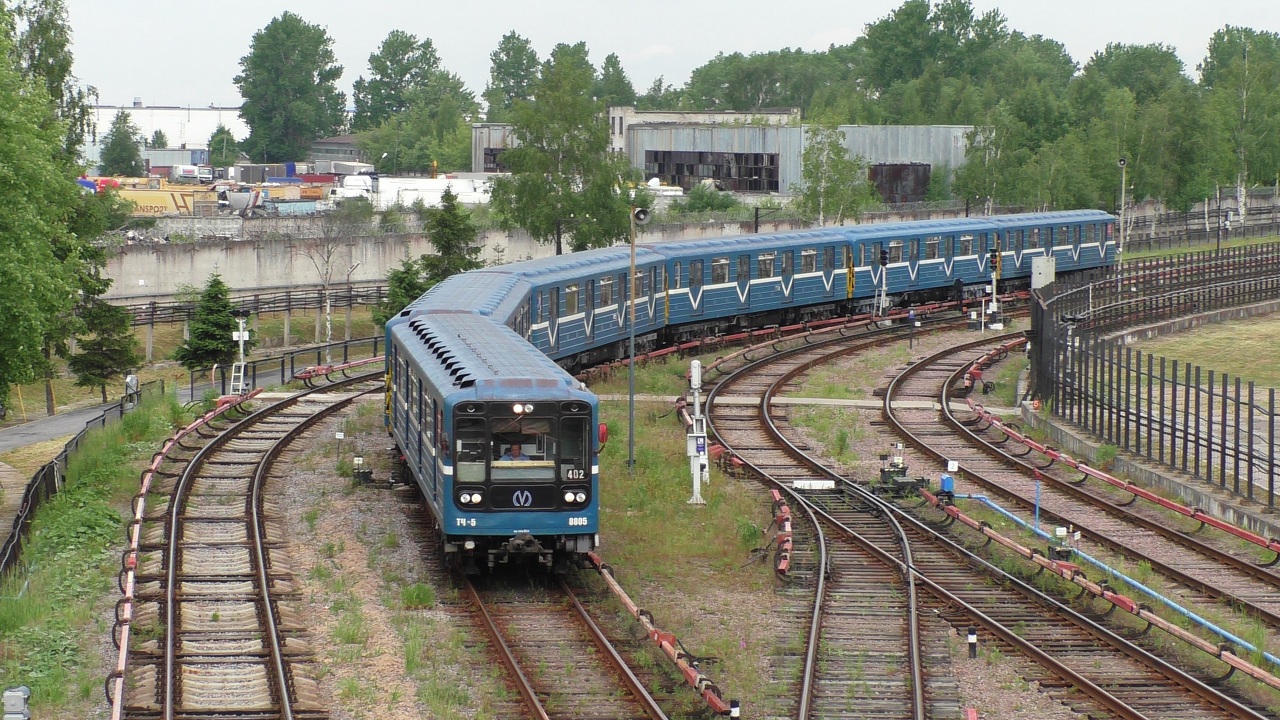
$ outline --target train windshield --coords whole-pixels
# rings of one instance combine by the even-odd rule
[[[515,481],[576,481],[590,478],[591,446],[590,417],[570,417],[556,418],[523,416],[511,418],[459,418],[456,424],[455,478],[462,482],[485,482],[486,476],[494,482]]]

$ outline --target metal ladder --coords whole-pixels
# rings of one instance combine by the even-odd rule
[[[233,364],[231,384],[230,385],[230,394],[237,396],[245,394],[248,389],[245,379],[246,367],[247,363],[243,362],[238,362]]]

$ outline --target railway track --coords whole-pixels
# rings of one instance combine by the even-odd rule
[[[1049,521],[1081,531],[1085,543],[1079,548],[1095,556],[1110,552],[1134,567],[1145,562],[1159,575],[1185,589],[1177,600],[1203,615],[1234,611],[1263,623],[1269,630],[1268,647],[1280,640],[1280,572],[1270,567],[1262,567],[1244,556],[1222,535],[1198,535],[1199,521],[1169,517],[1147,503],[1135,503],[1133,495],[1097,484],[1086,486],[1067,468],[1039,466],[1005,451],[1003,432],[982,430],[972,412],[955,410],[950,402],[957,376],[979,355],[1008,341],[1011,336],[981,341],[970,347],[945,351],[913,365],[893,380],[886,394],[885,419],[904,438],[934,457],[958,461],[967,481],[1004,503],[1032,513],[1038,494],[1041,514]],[[940,404],[943,423],[939,423],[937,413],[892,405],[892,399],[930,399]]]
[[[171,449],[157,484],[152,486],[140,528],[131,632],[123,638],[131,645],[121,715],[130,718],[189,720],[230,717],[249,720],[320,720],[328,717],[314,678],[307,620],[296,606],[297,596],[285,548],[287,536],[277,509],[262,502],[262,488],[279,453],[313,423],[343,407],[362,394],[379,391],[380,373],[374,373],[293,395],[237,418],[228,418]]]
[[[777,411],[769,411],[769,396],[809,368],[850,351],[844,348],[818,350],[801,348],[749,365],[738,372],[758,375],[734,386],[728,377],[714,392],[755,393],[753,402],[712,402],[711,419],[717,436],[758,473],[789,493],[828,530],[827,534],[871,553],[885,568],[901,567],[895,587],[904,595],[913,584],[926,599],[917,602],[913,613],[920,615],[922,601],[958,628],[972,624],[1005,649],[1019,652],[1043,667],[1037,679],[1077,711],[1122,718],[1235,718],[1264,716],[980,559],[915,518],[846,481],[811,458],[802,446],[783,439]],[[811,655],[821,659],[806,667],[799,692],[813,697],[812,708],[801,707],[797,717],[845,717],[849,709],[825,705],[822,674],[834,666],[849,666],[848,660],[827,654],[821,640],[830,617],[845,619],[843,596],[819,588],[815,597],[817,623],[809,637]],[[893,623],[882,616],[879,630],[892,626],[900,632],[863,638],[859,644],[899,648],[896,667],[905,667],[926,651],[904,631],[913,621],[909,605]],[[925,707],[930,717],[946,712],[941,685],[927,676],[913,684],[926,690],[924,702],[901,701],[899,714],[883,717],[917,717]],[[806,474],[831,481],[831,490],[793,490],[790,486]],[[862,593],[889,594],[882,588],[863,588]],[[890,533],[888,519],[900,527]],[[840,573],[834,565],[828,572],[834,576]]]
[[[806,639],[797,658],[784,658],[781,663],[798,677],[793,711],[797,718],[959,718],[960,711],[954,682],[948,674],[925,671],[942,666],[925,660],[943,646],[936,632],[931,637],[933,650],[927,648],[919,622],[919,601],[911,575],[911,547],[893,520],[881,514],[859,523],[857,535],[825,532],[833,528],[812,512],[812,504],[802,503],[808,518],[797,527],[793,557],[809,559],[798,564],[802,589],[788,589],[784,613],[793,619],[794,632]],[[742,365],[720,380],[709,395],[709,416],[717,438],[757,473],[772,480],[788,492],[793,485],[829,483],[828,475],[797,459],[797,452],[777,440],[766,417],[770,397],[792,378],[817,363],[893,341],[891,332],[871,331],[856,339],[836,338],[775,353],[759,352],[760,361],[745,353]]]
[[[528,716],[542,720],[617,720],[638,719],[665,720],[666,715],[584,608],[568,585],[561,578],[549,583],[510,583],[480,588],[468,577],[460,580],[496,651],[524,702]]]

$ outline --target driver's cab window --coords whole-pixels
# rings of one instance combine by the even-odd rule
[[[490,452],[492,475],[494,481],[510,480],[549,479],[554,478],[554,459],[556,451],[551,418],[518,417],[493,419]]]
[[[455,477],[458,482],[484,482],[487,460],[487,442],[486,423],[484,418],[459,418],[456,423],[455,444]]]

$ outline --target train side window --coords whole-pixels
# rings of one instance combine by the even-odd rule
[[[988,235],[985,233],[979,233],[977,236],[977,252],[980,254],[986,254],[990,246],[988,243]]]
[[[911,262],[918,262],[920,258],[920,242],[918,239],[909,241],[910,255]]]
[[[823,248],[823,268],[827,270],[833,271],[837,268],[836,252],[836,248],[833,246],[827,246]],[[810,271],[817,271],[816,266]]]
[[[586,281],[584,292],[582,294],[582,303],[584,312],[589,314],[594,310],[595,292],[595,279],[590,279]]]
[[[560,299],[561,293],[560,288],[551,288],[549,292],[549,310],[553,317],[557,318],[561,316],[560,311]]]
[[[794,266],[793,261],[793,250],[781,251],[781,274],[784,280],[789,282],[793,275]]]
[[[620,304],[626,300],[620,296],[627,286],[626,273],[617,274],[617,281],[614,288],[614,304]]]
[[[681,286],[681,265],[679,261],[673,263],[671,271],[669,275],[672,289],[679,289]]]
[[[1027,233],[1027,247],[1030,249],[1037,249],[1041,247],[1040,228],[1031,228]]]
[[[962,234],[959,239],[959,249],[957,254],[961,256],[970,256],[975,254],[974,240],[974,236],[970,234]]]
[[[1023,250],[1025,247],[1025,233],[1022,229],[1012,233],[1011,234],[1013,250]]]
[[[612,277],[607,276],[600,279],[598,288],[599,296],[599,305],[603,307],[612,304],[613,281]]]
[[[464,417],[456,420],[455,441],[455,480],[459,482],[484,482],[486,478],[486,467],[488,463],[486,422],[484,418]]]
[[[435,448],[437,427],[436,422],[437,418],[433,410],[427,407],[424,422],[424,431],[425,441],[424,446],[430,454],[435,455]],[[432,407],[436,402],[432,399]]]
[[[566,285],[565,290],[565,308],[564,315],[568,316],[578,313],[579,289],[577,283]]]
[[[546,322],[549,316],[548,307],[548,295],[547,291],[540,291],[538,295],[539,300],[538,305],[538,322]]]
[[[421,379],[415,376],[411,380],[411,387],[413,391],[413,396],[414,400],[412,408],[413,416],[414,420],[420,425],[422,420],[422,386]]]
[[[703,269],[703,260],[692,260],[689,264],[689,288],[695,290],[701,288],[704,282]]]
[[[757,262],[757,276],[763,279],[772,278],[774,275],[774,263],[776,253],[771,252],[761,253]]]
[[[900,240],[894,240],[889,242],[889,263],[898,263],[904,261],[904,241]]]
[[[940,247],[940,255],[945,258],[949,258],[953,256],[955,252],[955,240],[954,236],[943,236]]]
[[[644,280],[644,295],[647,296],[656,292],[659,286],[656,269],[656,268],[652,266],[647,269]]]
[[[925,239],[925,247],[924,260],[933,260],[939,257],[940,236],[930,236]]]
[[[739,282],[746,282],[751,279],[750,272],[750,255],[739,255],[737,263],[737,274],[735,280]]]
[[[449,449],[448,444],[448,434],[444,431],[443,414],[440,408],[437,400],[433,399],[432,403],[434,410],[435,424],[438,434],[438,447],[447,459]]]
[[[654,268],[654,285],[655,293],[665,290],[665,266],[659,265]]]
[[[729,261],[728,257],[712,258],[711,273],[711,282],[713,285],[724,284],[728,282],[729,266]]]
[[[808,248],[810,249],[802,249],[800,254],[801,262],[801,268],[800,272],[804,274],[817,272],[817,253],[816,249]],[[831,268],[827,256],[830,252],[832,260],[834,257],[834,248],[829,246],[824,248],[824,267]]]

